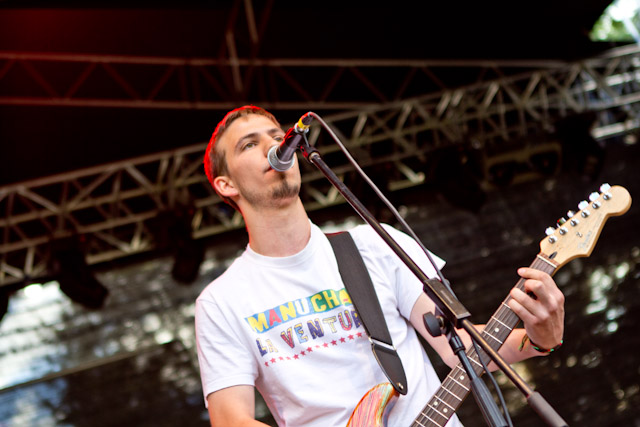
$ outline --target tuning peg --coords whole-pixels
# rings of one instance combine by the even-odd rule
[[[579,225],[577,224],[579,223],[578,219],[574,218],[575,214],[575,212],[571,210],[569,210],[566,215],[570,219],[569,223],[573,226]]]
[[[611,189],[611,186],[609,184],[605,183],[600,186],[600,190],[603,194],[603,199],[606,200],[611,200],[609,199],[613,196],[612,195],[609,190]]]
[[[557,239],[556,238],[554,234],[555,233],[555,229],[553,227],[549,227],[545,230],[545,234],[550,237],[548,239],[550,243],[555,243]]]
[[[598,200],[600,196],[600,194],[596,192],[594,192],[590,194],[589,199],[592,203],[591,205],[594,209],[598,209],[601,205],[601,204]]]
[[[563,235],[567,233],[568,232],[567,228],[563,226],[566,222],[566,219],[564,218],[559,218],[557,222],[557,227],[560,234]]]
[[[585,208],[589,207],[589,203],[585,200],[584,200],[580,202],[578,206],[581,211],[581,216],[584,218],[588,217],[590,214],[590,212]]]

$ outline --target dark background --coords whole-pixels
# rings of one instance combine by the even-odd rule
[[[53,304],[65,314],[60,320],[31,327],[8,321],[10,315],[39,316],[48,307],[15,306],[0,326],[1,358],[41,351],[45,354],[33,365],[31,377],[0,390],[0,424],[17,425],[206,425],[191,334],[193,318],[189,308],[198,292],[224,268],[223,262],[204,272],[190,288],[174,285],[161,259],[101,266],[98,273],[112,294],[104,310],[94,313],[58,299]],[[329,1],[318,3],[275,1],[256,58],[553,59],[569,61],[589,57],[614,45],[589,42],[587,34],[610,1],[573,1],[467,3],[423,2],[394,3]],[[636,294],[640,285],[639,219],[636,203],[625,216],[609,220],[592,255],[565,266],[555,277],[567,298],[566,340],[558,354],[521,363],[519,371],[571,425],[598,426],[640,425],[640,369],[636,354],[640,321]],[[515,268],[532,263],[545,229],[603,182],[625,186],[634,198],[639,192],[640,147],[611,139],[605,145],[606,160],[601,173],[588,179],[568,169],[548,179],[493,191],[477,213],[454,207],[434,194],[432,183],[396,193],[394,201],[408,209],[407,219],[426,245],[449,262],[444,272],[477,322],[484,322],[515,283]],[[155,2],[152,9],[142,2],[58,2],[0,1],[0,51],[59,52],[153,56],[224,57],[224,33],[233,2]],[[206,141],[225,111],[6,106],[0,106],[0,186]],[[500,380],[516,426],[544,425],[512,387]],[[241,232],[207,242],[210,253],[232,253],[247,244]],[[146,324],[151,313],[159,315],[161,325],[177,329],[173,341],[160,345],[149,338],[155,331]],[[120,358],[108,352],[109,343],[131,333],[138,338],[136,348]],[[354,215],[344,206],[312,213],[315,222],[339,222]],[[471,397],[459,413],[466,426],[485,425]],[[284,124],[298,118],[302,111],[272,110]],[[451,75],[449,87],[468,82],[466,75]],[[248,34],[236,33],[240,47],[246,49]],[[72,359],[78,369],[55,369]],[[239,106],[256,99],[236,99]]]
[[[611,1],[555,1],[549,0],[532,3],[500,1],[488,3],[408,2],[396,7],[385,2],[343,1],[302,2],[274,1],[256,58],[396,58],[425,59],[559,59],[568,61],[590,56],[611,46],[606,43],[591,43],[587,33]],[[22,52],[51,52],[174,57],[219,57],[225,54],[224,36],[233,1],[188,1],[178,3],[160,2],[150,8],[143,2],[114,3],[110,2],[54,2],[58,7],[52,8],[49,2],[0,1],[0,50]],[[16,182],[206,141],[225,111],[124,109],[0,106],[0,183]],[[235,33],[239,51],[249,50],[248,30],[241,23]],[[303,111],[272,110],[283,124],[296,120]],[[451,88],[465,81],[465,77],[453,74],[448,83]],[[238,104],[260,101],[255,99],[237,99]],[[256,15],[260,12],[262,2],[256,2]]]

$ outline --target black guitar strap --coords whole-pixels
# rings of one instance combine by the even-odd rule
[[[372,344],[372,350],[380,366],[390,382],[398,393],[405,395],[408,391],[406,376],[400,359],[394,346],[384,318],[383,313],[372,282],[363,260],[351,235],[347,232],[332,234],[327,234],[336,256],[340,273],[347,291]]]

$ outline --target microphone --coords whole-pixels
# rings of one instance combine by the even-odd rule
[[[272,146],[267,155],[268,162],[271,168],[279,172],[285,172],[293,166],[295,160],[294,155],[296,150],[300,144],[303,137],[309,130],[310,123],[314,119],[309,112],[302,116],[297,123],[286,132],[283,142],[278,146]]]

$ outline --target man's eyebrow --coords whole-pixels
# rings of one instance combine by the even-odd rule
[[[284,133],[284,132],[281,128],[275,127],[270,129],[266,132],[270,135],[278,134],[279,133]]]
[[[245,140],[250,139],[256,138],[259,134],[259,132],[252,132],[243,136],[237,141],[235,145],[235,149],[238,149],[242,144]],[[266,133],[271,136],[279,134],[284,134],[283,130],[277,127],[273,127],[275,128],[267,129]]]
[[[241,146],[244,141],[248,139],[252,139],[256,137],[257,137],[258,133],[256,132],[252,132],[250,133],[245,135],[240,138],[236,143],[234,148],[237,149]]]

